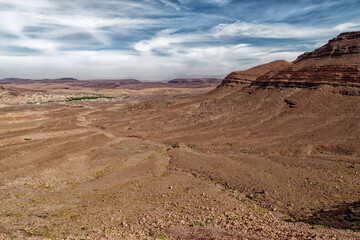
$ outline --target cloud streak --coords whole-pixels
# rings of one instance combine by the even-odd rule
[[[326,29],[326,28],[308,26],[294,25],[289,24],[285,23],[272,23],[274,24],[253,22],[251,23],[245,22],[241,22],[237,21],[237,22],[229,24],[220,24],[213,29],[214,35],[218,37],[223,36],[239,36],[244,37],[286,39],[292,38],[297,39],[314,39],[328,37],[329,35],[338,33],[340,31],[352,31],[360,28],[360,23],[354,23],[350,22],[337,25],[331,28]]]

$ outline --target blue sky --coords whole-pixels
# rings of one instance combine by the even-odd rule
[[[293,61],[297,56],[305,51],[311,51],[324,44],[330,39],[342,32],[360,30],[360,0],[300,0],[254,0],[250,1],[232,0],[93,0],[0,0],[0,78],[14,77],[40,79],[45,78],[74,77],[80,79],[117,78],[136,78],[142,80],[165,80],[180,77],[224,77],[231,71],[244,69],[278,59]]]

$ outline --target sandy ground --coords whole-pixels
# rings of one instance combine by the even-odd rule
[[[322,86],[318,89],[282,89],[222,88],[203,95],[193,95],[190,89],[186,95],[155,95],[149,94],[111,101],[90,101],[34,104],[3,105],[0,110],[0,239],[360,239],[359,226],[360,166],[360,97],[341,95],[334,87]]]

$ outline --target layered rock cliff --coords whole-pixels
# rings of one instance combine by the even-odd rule
[[[299,56],[294,62],[295,65],[299,67],[311,64],[323,65],[327,65],[354,64],[359,64],[360,56],[360,32],[346,32],[348,33],[343,33],[336,37],[332,39],[325,45],[311,52],[307,52]]]
[[[276,73],[272,72],[267,73],[259,77],[251,84],[254,85],[267,86],[267,85],[291,87],[293,86],[304,87],[326,84],[335,85],[345,85],[360,86],[360,32],[341,33],[339,36],[331,40],[325,45],[317,49],[312,52],[308,52],[301,55],[294,61],[292,65]]]
[[[256,80],[259,76],[261,76],[270,71],[275,72],[277,72],[286,68],[290,66],[292,64],[284,60],[278,60],[273,62],[272,62],[254,67],[250,69],[242,71],[236,71],[229,74],[223,81],[221,85],[222,86],[233,86],[239,84],[249,84]]]

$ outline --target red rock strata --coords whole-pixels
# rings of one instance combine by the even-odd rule
[[[331,40],[324,46],[311,52],[308,52],[301,55],[295,60],[293,65],[277,73],[269,72],[255,80],[252,85],[269,86],[286,86],[290,87],[294,86],[301,87],[305,87],[324,84],[336,85],[343,85],[360,86],[360,32],[342,33],[337,37]]]
[[[230,73],[223,81],[221,85],[222,86],[233,86],[239,84],[246,84],[250,83],[254,81],[260,76],[270,71],[274,71],[277,72],[291,65],[292,64],[284,60],[278,60],[273,62],[272,62],[254,67],[250,69],[243,71],[238,71]]]

